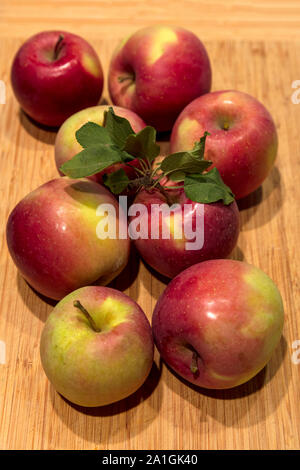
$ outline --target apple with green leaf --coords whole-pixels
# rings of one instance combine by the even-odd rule
[[[131,122],[123,116],[125,114],[133,119],[133,113],[126,113],[122,110],[120,114],[116,114],[113,107],[102,110],[103,114],[102,124],[92,121],[85,122],[79,129],[75,130],[72,124],[77,143],[75,148],[79,150],[73,157],[65,161],[59,167],[60,172],[72,178],[85,177],[92,177],[101,173],[101,180],[105,185],[107,178],[114,180],[114,174],[120,175],[122,181],[122,185],[128,186],[135,185],[135,181],[131,181],[125,168],[129,167],[131,172],[133,171],[135,176],[143,174],[146,169],[149,170],[149,157],[153,160],[158,156],[160,149],[156,142],[156,130],[150,126],[143,127],[142,121],[137,124],[137,120],[132,128]],[[73,149],[74,140],[74,136],[70,135],[70,141]],[[140,123],[142,129],[136,133],[133,128],[138,128]],[[118,113],[120,108],[115,108]],[[81,118],[78,124],[80,125]]]
[[[210,135],[207,140],[205,152],[205,159],[212,161],[213,165],[217,167],[224,181],[233,191],[237,199],[247,196],[261,185],[273,167],[277,152],[278,142],[276,127],[272,117],[263,104],[249,94],[233,90],[226,90],[208,93],[196,99],[187,106],[178,117],[172,130],[170,143],[172,152],[179,152],[193,148],[194,142],[200,138],[204,131],[208,131]]]
[[[20,47],[14,58],[11,70],[11,82],[14,93],[22,109],[34,120],[44,125],[58,127],[70,116],[80,110],[97,104],[100,100],[103,88],[103,70],[98,56],[93,48],[86,40],[75,34],[63,31],[44,31],[32,36]]]
[[[85,138],[89,139],[89,135],[85,135],[83,132],[77,133],[76,131],[87,123],[93,122],[101,126],[105,125],[105,114],[108,110],[110,106],[100,105],[84,109],[74,114],[65,121],[60,128],[57,134],[55,142],[55,161],[58,170],[66,162],[80,152],[85,145]],[[138,132],[143,129],[146,125],[142,119],[136,113],[124,108],[114,106],[113,109],[117,115],[126,118],[129,122],[134,132]],[[139,159],[135,159],[125,164],[117,163],[105,169],[105,173],[113,172],[122,167],[129,178],[133,178],[135,174],[133,167],[139,165]],[[103,172],[100,172],[87,177],[101,183],[102,181]]]
[[[239,211],[230,188],[224,184],[216,168],[206,171],[212,162],[204,160],[205,141],[207,133],[194,145],[193,151],[172,154],[163,159],[159,165],[154,168],[153,163],[159,153],[159,147],[156,142],[156,131],[149,125],[135,135],[129,127],[127,120],[116,115],[111,107],[106,116],[106,123],[103,128],[90,122],[77,131],[79,138],[83,131],[90,137],[84,141],[85,148],[72,159],[64,164],[61,169],[64,173],[72,177],[87,176],[98,170],[100,165],[102,173],[115,156],[118,162],[126,162],[133,158],[140,158],[141,168],[136,168],[136,177],[130,180],[122,168],[103,177],[104,184],[116,195],[129,188],[137,191],[137,196],[129,210],[130,220],[129,233],[143,259],[160,273],[171,278],[192,264],[214,258],[223,258],[229,256],[236,244],[239,232]],[[107,153],[107,161],[100,150],[104,145]],[[155,215],[152,208],[157,209]]]
[[[130,224],[137,226],[138,237],[134,240],[134,244],[144,261],[159,273],[169,278],[173,278],[182,271],[192,265],[209,259],[224,258],[229,256],[236,245],[239,233],[239,212],[236,202],[228,190],[224,189],[224,199],[208,203],[195,202],[193,195],[194,186],[208,185],[211,183],[190,179],[191,185],[187,176],[185,189],[168,189],[164,195],[159,189],[144,189],[140,191],[134,200],[132,207],[136,206],[138,210],[130,219]],[[218,175],[211,174],[211,180],[217,194],[220,183]],[[140,205],[144,206],[146,210],[139,213]],[[199,186],[195,192],[198,196],[201,190]],[[157,212],[152,211],[156,205]],[[191,192],[191,197],[186,196]]]
[[[153,362],[153,341],[151,328],[146,316],[139,306],[125,294],[114,289],[98,286],[88,286],[76,290],[65,297],[57,304],[45,323],[40,342],[40,352],[42,365],[49,380],[57,391],[64,397],[75,404],[86,407],[95,407],[110,404],[125,398],[135,392],[145,381],[151,369]]]

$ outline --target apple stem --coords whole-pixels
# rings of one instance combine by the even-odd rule
[[[93,319],[89,313],[83,306],[79,300],[75,300],[73,303],[74,307],[78,308],[81,312],[85,315],[93,329],[97,332],[101,332],[101,329],[98,328],[95,323]]]
[[[54,51],[54,55],[53,60],[57,60],[59,52],[60,52],[62,44],[62,42],[64,38],[65,37],[61,34],[60,34],[55,46]]]
[[[162,185],[158,182],[158,184],[156,185],[159,190],[163,195],[166,199],[168,205],[171,206],[173,202],[170,198],[168,193],[167,190],[164,189]]]
[[[194,351],[192,355],[192,359],[191,363],[190,368],[191,371],[194,375],[199,373],[198,362],[198,355],[196,351]]]
[[[154,189],[155,187],[162,193],[166,200],[168,205],[170,206],[174,203],[173,202],[170,197],[167,190],[165,190],[163,186],[159,183],[159,180],[154,180],[151,173],[148,169],[144,172],[140,172],[143,176],[130,180],[130,181],[129,185],[134,188],[141,188],[143,187],[147,189],[147,188]]]

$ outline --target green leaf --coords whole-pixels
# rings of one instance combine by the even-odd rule
[[[201,173],[211,166],[212,162],[204,159],[204,154],[206,137],[210,134],[206,131],[203,136],[200,138],[199,142],[195,142],[193,150],[189,151],[178,152],[173,154],[168,155],[161,163],[161,169],[171,180],[175,181],[179,181],[184,179],[184,175],[197,173]]]
[[[70,160],[64,163],[59,169],[66,175],[72,178],[79,178],[92,175],[97,173],[112,165],[113,164],[122,162],[122,152],[114,146],[108,146],[105,144],[99,144],[87,147],[77,154]]]
[[[180,171],[186,174],[201,173],[209,167],[212,163],[211,161],[203,160],[198,159],[193,156],[192,152],[185,151],[187,152],[180,152],[168,155],[161,163],[161,167],[162,171],[166,174]]]
[[[107,129],[93,122],[86,122],[81,128],[76,131],[76,138],[79,144],[84,148],[85,148],[99,144],[113,144],[113,143]]]
[[[152,126],[147,126],[136,134],[130,134],[127,138],[123,149],[131,155],[137,158],[147,159],[150,163],[158,156],[160,152],[160,148],[156,141],[156,131]]]
[[[205,145],[207,136],[211,135],[206,130],[203,135],[198,142],[195,142],[194,145],[193,149],[191,153],[195,158],[202,160],[204,160]]]
[[[131,134],[135,134],[131,126],[130,122],[126,119],[122,117],[115,114],[113,108],[110,106],[109,110],[104,112],[104,122],[103,126],[107,131],[113,143],[119,147],[120,149],[124,148],[127,137]]]
[[[169,179],[172,181],[177,182],[184,181],[185,176],[185,172],[184,171],[178,170],[179,171],[175,171],[169,175]]]
[[[184,180],[184,190],[186,195],[190,200],[201,203],[210,203],[220,201],[222,200],[225,205],[228,205],[234,201],[234,196],[230,188],[226,185],[224,183],[216,167],[212,169],[212,170],[204,174],[195,174],[187,175]]]
[[[120,169],[112,173],[103,175],[103,183],[110,189],[113,194],[119,194],[123,192],[127,187],[130,181],[124,169],[120,168]]]

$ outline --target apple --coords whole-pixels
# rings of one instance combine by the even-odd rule
[[[191,266],[172,280],[157,302],[153,315],[152,324],[156,345],[165,362],[184,379],[198,386],[211,389],[224,389],[234,387],[247,381],[253,377],[267,364],[279,342],[282,333],[284,316],[281,296],[275,284],[263,271],[245,262],[221,259],[208,261]]]
[[[187,104],[197,97],[210,91],[211,83],[211,70],[209,58],[204,46],[197,36],[188,30],[179,27],[156,25],[139,30],[129,37],[122,41],[113,54],[109,69],[108,83],[110,95],[113,103],[120,106],[131,109],[143,118],[147,124],[151,125],[159,131],[167,131],[171,129],[177,116]]]
[[[207,204],[201,204],[188,199],[183,189],[168,189],[165,195],[158,190],[144,189],[138,193],[130,210],[132,215],[133,208],[136,204],[136,215],[130,216],[130,225],[139,223],[136,232],[140,232],[139,227],[147,228],[144,237],[134,239],[134,243],[142,258],[153,268],[161,274],[167,277],[172,278],[191,265],[210,259],[228,257],[237,243],[239,232],[239,211],[235,201],[228,205],[218,202]],[[158,218],[151,209],[155,206],[168,209],[172,204],[178,205],[174,211],[161,212]],[[143,213],[138,212],[139,204],[143,205],[144,209]],[[170,229],[170,237],[167,230],[165,239],[163,233],[164,229]],[[182,236],[175,234],[179,227],[182,232]],[[190,235],[186,232],[190,230]]]
[[[151,327],[144,313],[136,303],[123,293],[107,287],[93,286],[87,286],[76,290],[68,295],[57,304],[45,323],[40,342],[40,352],[42,365],[49,380],[57,391],[74,404],[87,407],[103,406],[120,400],[134,393],[145,381],[151,369],[153,362],[153,341]]]
[[[96,283],[106,285],[121,272],[128,262],[130,241],[128,238],[110,238],[102,239],[98,237],[97,232],[98,224],[107,220],[110,225],[114,224],[123,232],[127,233],[127,222],[122,210],[116,200],[108,190],[97,183],[84,178],[72,180],[67,177],[52,180],[37,188],[21,200],[10,214],[7,224],[7,242],[10,254],[21,274],[36,291],[48,297],[59,300],[72,291],[80,287]],[[100,204],[108,204],[115,209],[115,215],[111,209],[107,219],[104,214],[97,213],[97,209]]]
[[[99,105],[82,110],[69,117],[61,126],[57,134],[55,142],[55,160],[58,171],[62,164],[69,160],[82,150],[81,145],[77,142],[75,132],[86,123],[91,121],[103,126],[104,112],[108,110],[110,106],[103,105]],[[87,177],[102,184],[102,178],[103,174],[107,174],[115,171],[121,167],[125,170],[129,178],[133,178],[135,175],[134,167],[139,166],[138,158],[128,163],[128,165],[120,164],[113,165],[110,167],[94,175]],[[142,119],[136,114],[128,109],[113,106],[113,109],[116,115],[126,118],[130,123],[133,130],[137,133],[145,127],[146,125]]]
[[[236,199],[246,196],[259,187],[267,176],[273,165],[276,157],[278,141],[274,121],[265,107],[257,100],[248,94],[232,90],[212,92],[204,95],[191,102],[180,114],[172,130],[170,144],[172,153],[193,148],[194,144],[206,130],[211,134],[206,138],[205,158],[212,161],[213,165],[217,167],[224,181],[231,189],[235,195]]]
[[[32,36],[20,47],[14,58],[11,71],[11,82],[15,96],[23,110],[36,121],[44,125],[58,127],[70,116],[76,112],[86,107],[96,105],[100,100],[103,88],[103,73],[100,61],[95,51],[87,41],[72,33],[61,31],[45,31]]]

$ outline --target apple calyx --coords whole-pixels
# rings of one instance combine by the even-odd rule
[[[75,300],[73,303],[73,305],[74,307],[79,309],[85,316],[88,320],[92,328],[95,332],[102,332],[100,331],[102,330],[97,327],[95,322],[92,317],[79,300]]]
[[[55,46],[54,51],[53,57],[53,61],[55,61],[57,60],[62,47],[62,42],[64,39],[64,35],[62,34],[60,34]]]
[[[134,132],[128,120],[115,114],[111,106],[104,114],[103,127],[93,122],[88,122],[76,131],[76,139],[84,149],[61,166],[60,170],[66,175],[72,178],[79,178],[93,175],[104,170],[113,164],[120,163],[131,168],[136,174],[136,178],[130,180],[123,168],[103,176],[103,183],[110,189],[113,194],[121,194],[125,189],[130,188],[138,192],[142,189],[158,189],[165,197],[169,205],[173,204],[169,192],[175,189],[183,189],[186,195],[190,200],[201,203],[210,203],[222,201],[226,206],[234,201],[234,196],[230,188],[225,185],[216,167],[208,171],[213,162],[204,159],[205,141],[209,133],[205,132],[199,141],[195,143],[192,150],[179,152],[166,156],[162,162],[153,169],[153,162],[160,152],[160,148],[156,141],[156,130],[151,126],[147,126],[137,133]],[[179,186],[169,186],[160,184],[164,177],[174,182],[178,182]],[[139,159],[139,167],[135,167],[129,164],[132,160]]]
[[[190,369],[194,376],[199,374],[198,361],[198,355],[196,351],[194,351],[192,355],[192,361],[191,359]]]
[[[133,74],[129,75],[125,75],[121,76],[118,77],[118,81],[119,83],[123,83],[127,81],[129,81],[133,83],[135,82],[135,75]]]

